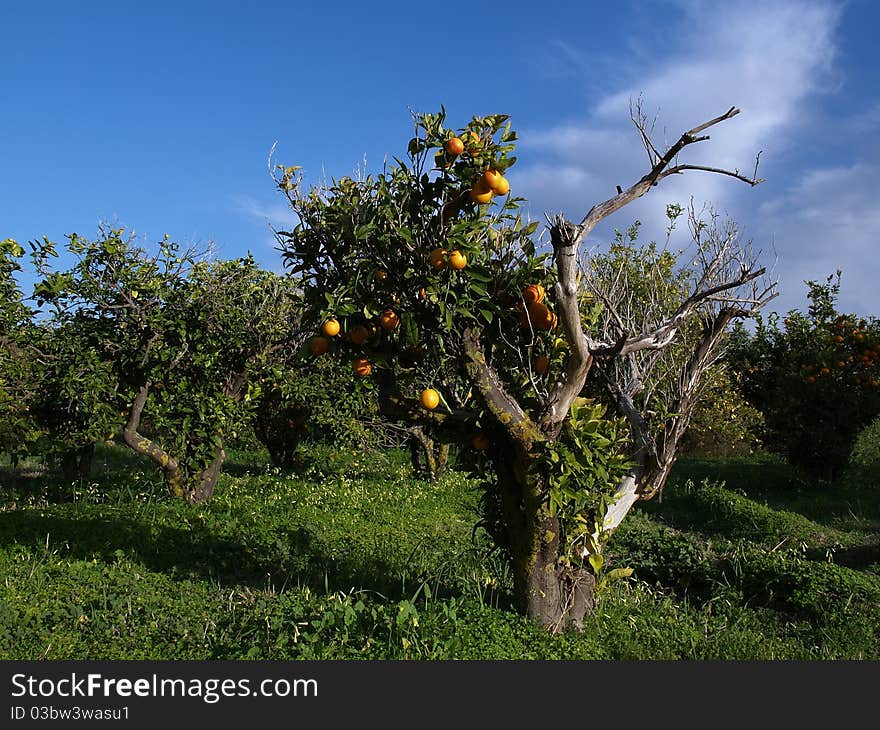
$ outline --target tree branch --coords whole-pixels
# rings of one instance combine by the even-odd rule
[[[565,371],[553,388],[547,399],[542,416],[542,427],[554,437],[568,413],[571,404],[583,388],[592,360],[582,327],[577,296],[577,246],[574,241],[575,227],[558,215],[551,231],[551,240],[557,265],[558,281],[556,285],[557,303],[559,307],[559,318],[572,351],[567,361]]]
[[[643,349],[661,349],[667,346],[675,336],[684,322],[696,309],[699,304],[709,299],[717,299],[716,295],[722,292],[736,289],[762,276],[766,270],[762,268],[755,271],[744,270],[736,279],[722,283],[704,290],[695,292],[682,303],[668,320],[651,332],[641,334],[626,340],[622,347],[615,353],[605,350],[601,350],[594,353],[597,357],[612,354],[624,355]]]
[[[463,341],[467,374],[496,420],[512,439],[528,451],[538,442],[545,440],[541,431],[512,396],[507,393],[497,373],[488,363],[480,342],[479,331],[469,328],[464,332]]]
[[[646,193],[665,176],[672,173],[666,170],[671,162],[686,146],[709,139],[708,135],[699,136],[701,132],[733,117],[740,113],[739,109],[731,107],[727,112],[684,133],[657,161],[649,172],[627,189],[615,196],[592,207],[579,224],[573,237],[575,249],[600,221]],[[636,124],[644,141],[647,135],[644,116],[639,116]],[[692,169],[704,169],[730,175],[739,179],[744,179],[739,173],[691,166]],[[761,181],[753,178],[744,180],[751,185],[756,185]],[[678,166],[678,171],[683,172],[688,166]]]

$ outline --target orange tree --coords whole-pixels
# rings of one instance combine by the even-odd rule
[[[59,346],[54,350],[58,384],[43,401],[43,410],[52,415],[56,433],[63,434],[70,446],[88,447],[111,429],[106,417],[108,409],[127,446],[159,467],[171,494],[198,503],[211,497],[224,462],[226,441],[251,420],[263,390],[270,387],[281,355],[297,340],[297,320],[291,308],[292,282],[259,268],[251,256],[230,261],[210,260],[192,250],[184,250],[167,238],[151,253],[121,231],[103,228],[95,241],[71,234],[66,248],[76,261],[69,270],[57,271],[50,265],[55,245],[47,241],[40,247],[37,268],[43,278],[34,290],[39,304],[50,303],[49,328]]]
[[[649,282],[645,292],[620,289],[621,278],[578,275],[583,243],[596,224],[673,174],[706,167],[677,163],[677,155],[688,145],[706,139],[702,131],[737,114],[735,109],[690,131],[662,154],[648,137],[644,115],[633,116],[652,163],[649,172],[624,191],[593,207],[577,226],[558,216],[549,225],[550,248],[543,251],[533,238],[539,224],[525,220],[505,174],[512,164],[516,136],[505,115],[474,117],[463,129],[449,129],[442,111],[418,116],[406,160],[397,159],[379,174],[335,180],[321,188],[305,189],[301,168],[275,165],[275,181],[288,199],[297,220],[290,230],[275,231],[290,272],[301,280],[306,320],[318,339],[317,356],[347,358],[364,385],[378,390],[382,411],[400,421],[424,425],[443,438],[463,444],[485,484],[483,525],[511,562],[515,596],[523,612],[554,632],[580,625],[595,603],[596,590],[621,572],[603,572],[602,546],[636,500],[654,496],[664,483],[696,397],[701,374],[715,359],[716,350],[731,320],[752,315],[772,294],[757,285],[763,272],[739,241],[695,220],[694,269],[654,299]],[[649,382],[675,366],[677,386],[663,393],[674,401],[650,408]],[[687,324],[694,321],[687,346],[675,349]],[[340,323],[333,335],[320,331],[328,319]],[[758,180],[730,171],[715,170],[756,185]],[[627,305],[636,297],[648,301],[641,309]],[[673,359],[661,360],[655,353],[675,351]]]
[[[14,463],[32,448],[37,439],[39,432],[30,409],[30,402],[40,380],[38,355],[33,348],[34,328],[31,310],[25,305],[23,295],[14,275],[22,269],[19,260],[24,254],[23,248],[11,238],[0,241],[0,452],[6,453]]]
[[[783,319],[773,314],[765,320],[760,318],[754,335],[739,329],[727,357],[742,376],[742,388],[746,396],[764,415],[769,431],[769,446],[786,454],[789,462],[811,476],[824,481],[836,480],[847,465],[859,432],[880,414],[880,320],[838,312],[836,303],[841,289],[839,272],[822,283],[807,281],[809,305],[807,313],[792,309]]]

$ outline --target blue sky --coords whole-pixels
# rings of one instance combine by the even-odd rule
[[[708,201],[733,217],[776,269],[781,291],[776,310],[805,306],[803,279],[821,279],[842,267],[844,310],[879,315],[880,211],[875,190],[880,171],[880,61],[875,38],[880,6],[870,0],[769,2],[673,0],[651,2],[449,3],[81,2],[18,3],[0,2],[0,236],[26,241],[45,235],[59,242],[70,231],[93,236],[101,220],[124,226],[153,242],[166,233],[185,243],[215,242],[219,255],[232,258],[251,250],[266,267],[281,270],[267,222],[290,221],[267,173],[267,154],[276,141],[278,161],[304,166],[310,181],[380,168],[386,155],[402,155],[412,130],[409,110],[432,111],[445,104],[452,126],[462,126],[472,114],[509,113],[521,137],[519,162],[509,175],[515,193],[527,196],[533,217],[559,210],[578,220],[589,207],[644,174],[646,159],[629,119],[628,100],[640,94],[670,138],[736,104],[743,114],[713,130],[711,138],[682,161],[750,169],[758,149],[765,183],[753,189],[732,180],[697,173],[676,178],[612,217],[591,242],[597,246],[639,217],[646,237],[663,237],[662,214],[667,202]]]

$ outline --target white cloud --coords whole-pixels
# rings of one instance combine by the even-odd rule
[[[761,205],[758,214],[762,233],[785,242],[787,258],[778,311],[805,307],[806,280],[822,281],[838,269],[843,270],[840,305],[842,310],[877,315],[878,296],[877,283],[880,278],[880,257],[876,253],[880,240],[880,209],[877,205],[874,186],[880,172],[880,164],[861,162],[850,166],[818,169],[808,172],[798,184],[778,197]]]
[[[600,241],[614,228],[626,228],[636,217],[644,223],[643,232],[647,239],[664,237],[666,203],[708,202],[737,219],[748,237],[754,237],[757,249],[775,246],[787,291],[793,277],[811,268],[818,261],[807,257],[804,241],[808,237],[815,256],[821,248],[804,216],[823,215],[846,219],[845,211],[856,205],[854,217],[870,216],[864,202],[838,193],[822,207],[817,204],[790,220],[789,207],[801,194],[835,187],[832,171],[820,172],[799,184],[789,162],[808,126],[810,105],[834,87],[835,34],[841,6],[820,0],[772,2],[709,3],[693,1],[680,2],[681,18],[669,43],[669,55],[656,57],[653,66],[643,66],[642,73],[623,62],[620,77],[639,81],[596,99],[588,118],[568,120],[548,129],[521,130],[523,163],[510,173],[512,187],[529,199],[532,218],[546,211],[563,211],[578,221],[592,205],[614,195],[616,185],[628,186],[647,171],[647,158],[629,118],[629,103],[642,95],[644,112],[659,115],[655,141],[660,145],[673,143],[682,132],[737,105],[743,113],[707,131],[711,139],[687,148],[680,161],[752,172],[757,151],[763,150],[759,174],[774,183],[752,189],[728,177],[696,172],[665,179],[660,187],[611,217],[595,234]],[[849,262],[864,245],[866,233],[852,223]],[[846,184],[856,184],[868,171],[854,168],[846,174]],[[803,303],[803,284],[788,303]],[[796,190],[785,192],[782,184],[792,179]],[[875,117],[875,107],[865,114],[866,123]],[[801,236],[795,241],[790,234],[799,227]],[[780,197],[772,204],[766,201],[771,193]]]
[[[290,226],[295,219],[294,214],[286,204],[280,203],[273,203],[267,204],[248,196],[237,196],[234,200],[235,209],[249,217],[260,221],[275,228],[284,228]]]

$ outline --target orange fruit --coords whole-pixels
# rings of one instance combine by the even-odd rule
[[[475,449],[480,450],[487,450],[490,445],[490,439],[483,433],[479,433],[474,435],[472,439],[472,444]]]
[[[447,265],[446,258],[447,251],[442,248],[434,248],[429,255],[429,262],[433,268],[438,270],[443,268]]]
[[[470,191],[469,195],[471,200],[479,204],[484,204],[488,203],[492,200],[493,194],[491,187],[487,184],[483,178],[479,178],[474,184]]]
[[[846,362],[842,361],[838,361],[837,363],[837,367],[840,369],[842,369],[846,367]]]
[[[351,331],[348,338],[356,345],[361,346],[366,342],[369,337],[369,332],[365,326],[361,325],[356,325]]]
[[[319,336],[312,338],[309,345],[311,353],[315,356],[319,356],[325,354],[329,348],[329,341],[324,337]]]
[[[453,250],[449,255],[448,259],[450,267],[453,269],[458,270],[465,268],[467,261],[466,255],[458,250]]]
[[[505,177],[501,176],[497,183],[493,188],[494,193],[500,196],[507,195],[510,189],[510,186],[508,181]]]
[[[551,329],[554,324],[554,315],[545,304],[538,302],[527,306],[528,315],[534,328],[540,330],[545,331]]]
[[[365,358],[359,358],[354,360],[352,364],[355,374],[361,377],[365,377],[370,375],[372,368],[371,363]]]
[[[399,317],[392,309],[387,309],[382,314],[380,318],[380,323],[383,329],[387,331],[392,331],[398,327],[400,323]]]
[[[464,150],[464,142],[457,136],[448,140],[445,145],[445,151],[452,156],[459,156]]]
[[[815,376],[809,376],[806,378],[806,382],[809,384],[811,384],[815,383],[816,380]]]
[[[331,318],[324,322],[322,330],[326,336],[330,337],[334,337],[339,334],[340,328],[339,322],[335,318]]]
[[[546,355],[540,355],[535,359],[534,364],[534,369],[536,373],[543,374],[549,370],[550,360]]]
[[[495,195],[506,195],[509,191],[510,188],[509,183],[499,171],[490,169],[487,169],[483,174],[482,179],[485,183],[492,191]]]
[[[491,188],[494,189],[498,181],[502,177],[501,173],[496,170],[488,169],[483,172],[482,178],[487,185]]]
[[[844,339],[841,335],[837,335],[832,338],[835,343],[842,343]]]
[[[430,387],[422,391],[420,395],[420,401],[422,406],[427,410],[433,410],[436,408],[440,401],[438,392]]]
[[[535,304],[543,302],[545,295],[545,290],[543,286],[539,284],[531,284],[523,290],[522,295],[527,304]]]
[[[375,275],[375,279],[379,282],[385,281],[388,277],[388,273],[383,270],[378,270]]]
[[[823,367],[821,370],[821,374],[823,375],[827,375],[830,373],[830,369],[827,367]]]

